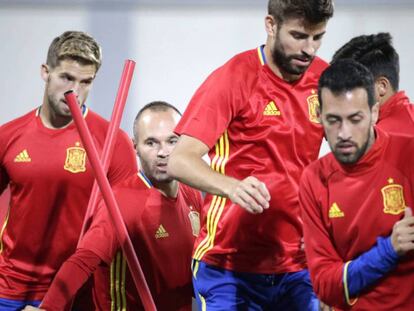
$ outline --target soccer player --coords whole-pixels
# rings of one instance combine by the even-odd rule
[[[375,83],[375,91],[376,99],[379,103],[380,107],[377,127],[389,132],[413,136],[414,134],[414,106],[409,100],[404,91],[399,91],[399,56],[392,44],[392,36],[388,33],[380,33],[371,35],[363,35],[353,38],[338,50],[333,56],[332,63],[341,59],[353,59],[363,64],[370,70],[374,77]]]
[[[20,310],[26,304],[38,305],[42,299],[61,264],[75,251],[94,179],[92,170],[63,94],[69,90],[74,90],[81,106],[84,117],[91,131],[98,150],[102,150],[109,123],[86,107],[85,102],[101,63],[101,48],[92,37],[82,32],[68,31],[53,40],[49,48],[46,63],[41,66],[41,76],[45,83],[45,90],[42,105],[23,116],[5,124],[0,127],[0,194],[9,184],[11,193],[11,199],[5,219],[1,219],[0,244],[0,310]],[[120,131],[116,139],[116,152],[109,167],[108,178],[113,185],[138,171],[131,141],[125,133]]]
[[[317,158],[323,134],[316,111],[318,106],[317,83],[321,72],[328,65],[315,55],[321,44],[328,20],[334,14],[332,1],[320,0],[270,0],[268,4],[268,14],[265,19],[267,44],[237,55],[210,75],[194,95],[176,130],[182,136],[170,159],[167,172],[181,181],[209,193],[206,198],[203,210],[202,228],[193,253],[193,272],[199,307],[211,310],[269,309],[274,310],[309,310],[316,301],[306,268],[305,255],[301,248],[302,222],[299,210],[298,193],[299,179],[305,166]],[[212,160],[210,167],[201,159],[207,152]]]
[[[324,301],[338,310],[390,310],[411,310],[414,305],[414,219],[410,207],[414,202],[414,163],[411,158],[414,151],[414,141],[412,137],[389,134],[374,125],[377,120],[379,108],[375,102],[374,79],[369,70],[359,63],[352,60],[342,60],[334,63],[320,77],[319,88],[321,118],[327,140],[333,152],[311,164],[303,173],[300,188],[300,200],[303,217],[306,251],[312,281],[316,294]]]
[[[199,212],[202,204],[201,193],[172,179],[166,172],[168,158],[179,137],[173,132],[181,115],[176,108],[165,102],[152,102],[144,107],[137,115],[134,126],[135,147],[140,160],[142,171],[114,187],[114,193],[156,305],[158,311],[191,310],[192,296],[191,272],[190,267],[192,249],[195,237],[199,231]],[[130,274],[126,272],[126,262],[121,252],[117,252],[119,245],[106,208],[102,203],[99,208],[90,227],[76,252],[61,268],[43,302],[41,308],[48,310],[63,310],[76,291],[100,264],[110,266],[110,271],[101,266],[95,274],[96,285],[97,310],[144,310]]]

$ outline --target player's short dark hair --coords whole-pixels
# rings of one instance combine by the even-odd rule
[[[279,23],[283,23],[286,19],[293,18],[304,18],[306,22],[313,24],[317,24],[328,20],[333,16],[334,10],[333,0],[269,0],[268,5],[268,14],[272,16]]]
[[[346,92],[351,91],[357,88],[362,88],[367,92],[368,100],[368,104],[370,109],[374,106],[375,102],[374,79],[372,73],[363,65],[351,59],[345,59],[343,60],[339,60],[335,62],[323,72],[319,80],[318,90],[318,94],[320,105],[320,109],[322,112],[323,103],[321,94],[323,88],[329,89],[333,94],[338,95],[344,94]]]
[[[388,33],[381,32],[377,34],[356,36],[335,52],[331,62],[332,63],[340,59],[344,59],[348,58],[353,59],[361,63],[371,71],[375,80],[380,77],[384,77],[388,79],[394,91],[398,91],[399,87],[399,74],[400,70],[399,61],[399,56],[392,44],[392,36]]]
[[[100,68],[102,60],[102,54],[100,46],[93,37],[84,32],[78,31],[67,31],[62,34],[53,40],[49,47],[46,62],[46,64],[52,68],[54,68],[59,65],[60,61],[67,59],[71,59],[83,64],[96,66],[96,72]]]
[[[137,123],[141,116],[146,110],[150,110],[155,112],[160,111],[166,111],[170,109],[176,112],[181,116],[183,114],[174,106],[164,101],[154,101],[147,104],[143,107],[140,109],[135,118],[133,126],[133,132],[135,128]]]

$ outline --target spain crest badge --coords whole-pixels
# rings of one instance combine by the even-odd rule
[[[320,104],[319,103],[318,96],[314,90],[311,91],[312,95],[307,98],[308,108],[309,116],[309,120],[313,123],[320,123],[318,112]]]
[[[200,214],[196,211],[191,211],[188,215],[188,216],[190,220],[192,230],[192,234],[197,237],[199,233],[200,229]]]
[[[64,169],[72,173],[76,173],[85,172],[86,170],[86,152],[84,148],[80,147],[80,143],[76,141],[75,146],[76,147],[71,147],[67,148],[66,153],[66,158],[64,166]]]
[[[406,207],[404,197],[403,188],[401,185],[394,183],[393,178],[388,178],[388,185],[381,189],[383,199],[384,207],[384,213],[388,214],[397,215],[403,213]]]

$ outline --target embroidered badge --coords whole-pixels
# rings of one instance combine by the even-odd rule
[[[199,233],[200,229],[200,216],[198,212],[196,211],[192,211],[188,214],[188,218],[189,217],[192,229],[192,234],[197,237]]]
[[[406,206],[404,198],[403,188],[400,184],[395,184],[393,178],[388,178],[388,185],[382,188],[381,190],[383,198],[384,208],[384,213],[389,214],[396,215],[400,214],[404,212]]]
[[[76,141],[75,146],[76,147],[71,147],[66,150],[66,158],[65,162],[64,169],[72,173],[76,173],[85,172],[86,170],[86,152],[84,148],[80,147],[80,143]]]
[[[307,98],[308,107],[309,115],[309,120],[314,123],[320,123],[318,112],[320,106],[318,98],[318,96],[315,91],[316,90],[313,90],[311,91],[312,95]]]

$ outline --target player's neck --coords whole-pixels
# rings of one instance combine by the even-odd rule
[[[46,99],[44,101],[41,107],[40,106],[40,111],[39,115],[41,120],[43,124],[46,128],[55,129],[61,129],[66,127],[72,122],[72,118],[70,117],[63,117],[56,115],[52,109],[51,109],[49,104]]]
[[[156,188],[163,194],[167,197],[170,198],[176,198],[178,193],[178,182],[175,180],[173,180],[173,181],[165,183],[153,183],[154,187]]]
[[[275,75],[284,80],[288,82],[293,82],[301,78],[302,75],[297,74],[297,75],[287,73],[287,72],[282,70],[273,60],[272,54],[269,47],[269,42],[265,44],[264,51],[266,59],[266,62],[269,67]]]

